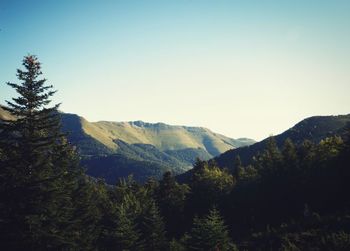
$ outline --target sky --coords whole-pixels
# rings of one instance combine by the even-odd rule
[[[214,131],[234,138],[249,137],[258,140],[281,133],[306,117],[318,115],[350,114],[350,1],[329,0],[289,1],[248,0],[244,1],[204,0],[170,0],[78,1],[62,0],[58,1],[0,0],[0,105],[16,94],[5,82],[16,82],[16,69],[21,67],[21,61],[25,55],[36,54],[42,63],[43,77],[58,90],[52,101],[62,104],[60,109],[65,112],[78,114],[90,120],[165,122],[169,124],[207,127]]]

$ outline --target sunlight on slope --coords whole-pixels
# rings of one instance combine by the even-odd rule
[[[154,124],[146,123],[140,121],[130,122],[113,122],[103,121],[91,123],[83,119],[82,121],[83,129],[85,132],[105,145],[112,149],[116,149],[117,145],[112,141],[118,139],[130,144],[135,144],[139,143],[144,144],[151,144],[162,150],[177,150],[187,148],[201,148],[207,150],[210,154],[215,155],[236,147],[235,140],[231,139],[219,134],[216,134],[205,128],[197,127],[172,126],[161,123]]]
[[[127,122],[112,122],[106,121],[94,122],[90,122],[83,118],[79,117],[82,129],[86,133],[112,150],[117,150],[118,146],[115,142],[115,140],[121,140],[129,144],[150,144],[161,150],[178,150],[191,148],[196,149],[200,148],[205,150],[213,156],[217,155],[231,149],[253,143],[248,139],[237,140],[229,138],[223,135],[215,133],[206,128],[198,127],[174,126],[161,123],[146,123],[141,121]],[[0,106],[0,119],[4,119],[8,120],[14,118]]]
[[[114,150],[118,147],[117,146],[113,141],[113,138],[107,133],[103,130],[102,130],[97,126],[92,123],[89,122],[83,118],[81,118],[81,122],[82,128],[85,132],[87,134],[94,138],[111,149]]]

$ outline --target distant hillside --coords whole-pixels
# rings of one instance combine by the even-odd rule
[[[82,118],[80,118],[81,128],[84,132],[103,144],[112,150],[116,150],[119,147],[115,140],[120,140],[130,144],[149,144],[154,146],[161,150],[180,150],[188,148],[196,149],[200,148],[206,150],[210,155],[215,156],[230,149],[235,148],[254,143],[254,141],[249,139],[232,139],[222,135],[213,132],[208,129],[200,127],[173,126],[162,123],[146,123],[141,121],[127,122],[110,122],[106,121],[94,122],[89,122]],[[67,115],[64,113],[63,118]]]
[[[77,143],[78,147],[85,146],[81,149],[81,153],[89,155],[91,150],[87,149],[90,145],[84,142],[90,139],[94,139],[108,149],[99,149],[97,153],[118,152],[118,141],[122,141],[128,144],[143,144],[152,145],[162,151],[173,151],[189,149],[199,149],[206,152],[208,157],[212,157],[231,149],[252,144],[255,140],[244,138],[236,139],[232,139],[220,134],[215,133],[206,128],[198,127],[174,126],[161,123],[146,123],[141,121],[129,122],[109,122],[105,121],[97,122],[89,122],[83,118],[73,114],[68,114],[62,113],[62,124],[64,131],[69,132],[74,143]]]
[[[133,144],[129,144],[119,139],[112,139],[105,135],[98,127],[75,114],[62,114],[62,126],[64,131],[68,133],[68,137],[69,141],[76,146],[83,157],[82,163],[86,168],[86,173],[92,176],[105,179],[108,184],[115,184],[118,179],[132,174],[136,180],[142,182],[146,181],[148,177],[153,177],[160,178],[165,171],[170,170],[177,174],[184,172],[190,168],[191,163],[181,161],[167,153],[158,150],[155,146],[151,145],[137,143]],[[120,132],[112,132],[116,134]]]
[[[336,135],[341,136],[344,132],[345,127],[350,123],[350,114],[346,115],[330,116],[316,116],[304,119],[291,128],[280,134],[275,136],[274,137],[279,148],[282,148],[285,140],[289,138],[297,145],[301,143],[305,140],[309,140],[316,143],[329,136]],[[239,155],[243,165],[248,165],[252,160],[252,158],[265,149],[268,139],[267,137],[266,139],[251,145],[230,150],[212,159],[212,160],[216,162],[219,167],[223,168],[227,168],[232,171],[234,170],[235,157]],[[191,170],[177,176],[178,181],[186,183],[191,175]]]
[[[73,114],[62,114],[62,126],[64,131],[69,133],[68,138],[73,144],[77,146],[79,151],[84,158],[83,163],[87,169],[87,173],[96,177],[104,177],[109,183],[114,183],[118,178],[133,174],[135,178],[140,181],[145,181],[148,177],[153,176],[159,178],[165,171],[170,170],[175,174],[180,174],[190,169],[196,158],[199,158],[207,160],[229,149],[251,144],[253,140],[244,138],[240,139],[232,139],[222,135],[214,133],[208,129],[199,127],[173,126],[162,123],[151,124],[140,121],[128,122],[109,122],[105,121],[97,122],[89,122],[83,118]]]
[[[85,156],[96,155],[103,155],[110,154],[114,153],[114,149],[112,149],[101,142],[97,140],[85,132],[83,127],[84,119],[74,114],[62,114],[61,119],[62,127],[63,131],[68,133],[68,138],[71,143],[77,147],[81,155]]]
[[[281,148],[283,145],[285,140],[289,138],[296,144],[300,144],[305,140],[309,140],[317,143],[321,140],[329,136],[342,133],[342,129],[350,122],[350,114],[346,115],[332,116],[316,116],[305,119],[298,123],[294,126],[286,131],[280,134],[275,136],[276,144]],[[237,155],[239,155],[243,164],[246,165],[250,162],[252,157],[260,151],[264,149],[267,142],[267,139],[256,143],[249,146],[244,147],[230,150],[214,158],[218,165],[222,167],[226,167],[232,169],[234,166],[234,161]]]
[[[90,122],[83,118],[75,114],[70,114],[62,113],[61,116],[62,127],[63,131],[68,133],[68,140],[76,147],[83,158],[82,162],[87,169],[87,173],[95,177],[105,178],[110,183],[114,183],[118,178],[133,174],[135,178],[140,181],[145,181],[148,177],[153,176],[159,178],[165,171],[170,170],[176,174],[182,173],[190,169],[196,158],[207,160],[230,149],[248,145],[256,141],[246,138],[232,139],[220,134],[215,133],[206,128],[198,127],[174,126],[161,123],[146,123],[141,121],[127,122],[110,122],[106,121],[96,122]],[[0,107],[0,119],[14,119],[13,117]]]

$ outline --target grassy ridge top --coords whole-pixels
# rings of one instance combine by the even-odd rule
[[[66,114],[62,113],[64,128],[68,122],[70,131],[81,131],[101,143],[108,148],[113,151],[118,149],[117,139],[123,141],[129,144],[149,144],[154,146],[163,151],[171,150],[194,149],[203,149],[213,156],[218,155],[228,150],[243,146],[249,145],[255,143],[254,140],[245,138],[233,139],[217,133],[213,132],[207,128],[169,125],[162,123],[148,123],[140,121],[124,122],[112,122],[108,121],[90,122],[83,118],[73,114]],[[0,107],[0,119],[14,119],[10,114]]]
[[[187,148],[204,149],[213,156],[217,155],[231,149],[254,143],[254,141],[249,139],[241,139],[235,140],[213,132],[208,129],[200,127],[174,126],[161,123],[146,123],[141,121],[125,122],[111,122],[107,121],[93,122],[89,122],[82,118],[81,119],[82,127],[85,133],[112,149],[117,149],[118,147],[115,141],[117,140],[121,140],[129,144],[151,144],[161,150],[178,150]]]

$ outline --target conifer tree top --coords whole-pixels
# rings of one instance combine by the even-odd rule
[[[41,64],[36,56],[32,55],[27,55],[29,56],[25,56],[22,62],[24,69],[17,69],[17,76],[21,83],[17,84],[8,82],[7,84],[15,89],[18,94],[18,97],[12,99],[12,102],[6,101],[8,105],[8,111],[14,115],[19,116],[25,116],[38,110],[42,109],[51,102],[49,99],[56,91],[52,90],[53,85],[45,85],[46,79],[37,79],[42,74],[41,69]],[[57,109],[59,105],[55,105],[52,109]]]

